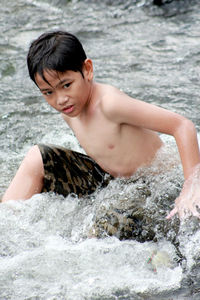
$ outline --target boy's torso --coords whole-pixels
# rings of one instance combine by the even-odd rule
[[[65,121],[69,124],[76,136],[79,142],[87,154],[91,157],[107,172],[116,177],[129,177],[135,172],[137,168],[143,165],[149,164],[162,144],[160,139],[156,133],[147,129],[141,128],[127,124],[119,124],[108,119],[102,109],[101,101],[110,100],[105,98],[105,94],[107,94],[109,99],[109,86],[100,84],[96,84],[97,91],[94,93],[95,97],[90,109],[84,117],[80,118],[68,118],[64,117]]]

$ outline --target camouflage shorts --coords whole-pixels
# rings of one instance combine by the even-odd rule
[[[98,187],[105,187],[113,177],[105,172],[93,159],[86,155],[81,153],[66,149],[62,147],[58,147],[53,145],[47,145],[39,144],[38,146],[40,150],[42,156],[44,168],[44,183],[43,187],[42,192],[47,192],[51,191],[66,196],[71,193],[75,194],[79,197],[93,193]]]

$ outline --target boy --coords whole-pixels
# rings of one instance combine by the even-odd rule
[[[70,193],[74,193],[80,196],[91,193],[99,186],[104,186],[114,177],[130,177],[139,167],[149,165],[162,145],[162,142],[156,132],[160,132],[174,136],[178,147],[182,163],[185,180],[182,192],[176,200],[175,207],[167,218],[171,218],[177,211],[180,217],[185,217],[189,212],[198,217],[200,216],[197,210],[200,205],[200,186],[199,174],[200,156],[195,127],[192,122],[177,114],[155,106],[132,98],[112,86],[93,82],[93,68],[92,61],[86,55],[79,40],[72,34],[60,31],[43,34],[31,44],[27,59],[28,67],[30,76],[42,93],[46,101],[55,109],[61,113],[64,119],[71,128],[88,156],[69,150],[52,146],[42,145],[36,145],[29,151],[4,195],[2,201],[23,199],[27,199],[36,193],[51,191],[65,196]]]

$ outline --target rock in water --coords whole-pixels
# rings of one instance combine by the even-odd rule
[[[123,210],[118,208],[113,208],[108,210],[102,211],[95,217],[92,230],[93,235],[97,237],[115,236],[121,240],[128,239],[132,239],[138,241],[138,242],[155,241],[155,242],[164,237],[171,241],[172,243],[176,244],[176,239],[179,229],[179,220],[177,219],[170,222],[162,216],[158,217],[155,212],[142,207],[135,207],[127,210]]]

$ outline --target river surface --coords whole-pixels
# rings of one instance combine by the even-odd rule
[[[170,222],[165,220],[165,216],[173,206],[173,202],[179,193],[184,179],[175,143],[172,137],[161,135],[166,145],[159,154],[152,167],[140,171],[127,181],[116,179],[105,188],[84,199],[79,199],[69,196],[65,198],[48,193],[34,196],[25,202],[10,201],[0,206],[0,300],[34,300],[38,299],[97,300],[131,299],[140,300],[170,300],[181,299],[200,300],[200,238],[199,221],[192,218],[180,224],[176,217]],[[57,144],[82,151],[74,136],[58,114],[47,105],[28,76],[26,65],[26,54],[31,41],[45,31],[63,29],[76,34],[83,44],[88,56],[93,60],[96,81],[112,84],[133,97],[155,104],[182,114],[194,122],[199,134],[200,128],[200,102],[199,91],[200,57],[200,1],[173,1],[160,7],[153,5],[151,0],[114,1],[110,0],[93,1],[41,0],[1,0],[0,19],[0,163],[1,170],[0,183],[0,197],[4,192],[25,154],[32,145],[40,142]],[[136,238],[127,239],[117,234],[110,236],[101,226],[110,212],[123,212],[123,217],[134,205],[146,212],[146,218],[150,221]],[[150,231],[154,231],[154,237],[150,238]]]

